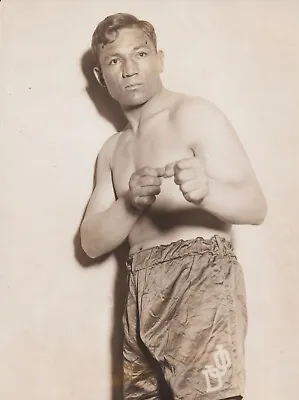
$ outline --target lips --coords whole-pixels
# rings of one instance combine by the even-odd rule
[[[125,89],[132,90],[136,89],[142,86],[142,84],[140,83],[132,83],[127,85],[126,84]]]

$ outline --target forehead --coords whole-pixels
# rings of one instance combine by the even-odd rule
[[[150,46],[148,47],[154,46],[148,36],[140,29],[136,27],[130,28],[121,28],[116,35],[116,39],[111,43],[104,45],[100,50],[100,58],[106,57],[107,55],[120,52],[123,50],[131,50],[139,46]]]

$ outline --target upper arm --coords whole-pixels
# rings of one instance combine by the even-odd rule
[[[190,130],[190,145],[195,155],[202,161],[208,177],[224,183],[233,184],[251,183],[256,182],[256,178],[250,162],[245,151],[231,124],[221,111],[215,106],[207,102],[203,102],[198,100],[191,104],[188,111],[189,115],[189,123],[191,122],[192,126]]]
[[[99,153],[97,158],[96,171],[96,182],[95,187],[89,201],[85,214],[85,218],[96,213],[104,211],[110,207],[115,200],[115,195],[113,185],[111,170],[111,161],[114,151],[118,134],[115,134],[106,140]]]

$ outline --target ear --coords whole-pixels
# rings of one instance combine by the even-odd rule
[[[158,58],[159,66],[159,71],[161,74],[164,70],[164,52],[162,50],[158,50],[157,54]]]
[[[103,87],[106,87],[106,84],[101,71],[99,67],[94,67],[93,70],[94,75],[99,84]]]

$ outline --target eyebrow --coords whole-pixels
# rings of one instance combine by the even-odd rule
[[[149,46],[147,42],[144,43],[133,48],[133,50],[137,50],[141,48],[145,48],[143,47],[149,48]]]
[[[104,61],[106,61],[114,57],[117,57],[122,56],[118,53],[114,53],[109,55],[108,55],[104,57]]]
[[[142,48],[146,48],[150,50],[150,47],[146,41],[145,43],[143,43],[133,48],[133,52],[134,51],[138,50]],[[114,53],[110,54],[104,57],[104,61],[108,61],[110,59],[114,57],[121,57],[121,54],[119,53]]]

